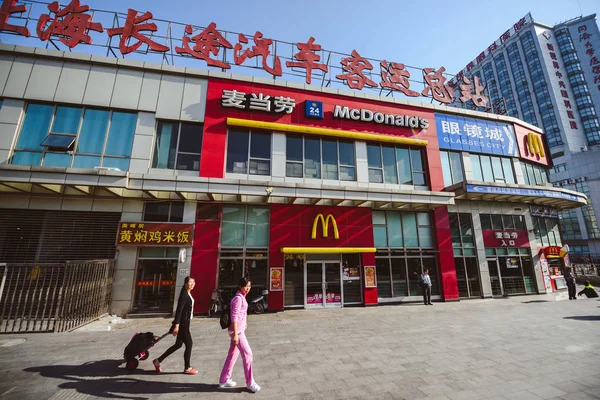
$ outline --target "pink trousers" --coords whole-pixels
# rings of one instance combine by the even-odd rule
[[[252,364],[253,358],[252,352],[244,332],[238,332],[238,336],[239,340],[236,346],[233,340],[233,332],[230,332],[231,341],[229,351],[220,376],[220,383],[224,383],[231,378],[233,368],[239,355],[241,354],[247,387],[248,386],[252,385],[253,381]]]

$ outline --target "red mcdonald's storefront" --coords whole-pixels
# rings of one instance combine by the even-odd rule
[[[428,198],[444,188],[433,110],[323,93],[308,92],[301,89],[271,86],[231,80],[210,79],[208,89],[201,162],[201,178],[245,179],[238,174],[231,173],[232,162],[228,159],[229,131],[244,129],[253,132],[265,132],[309,137],[342,138],[367,143],[408,146],[422,152],[425,170],[425,187],[406,191],[383,189],[385,196],[398,193],[407,210],[420,210],[429,217],[432,235],[431,250],[435,255],[435,281],[439,286],[440,300],[459,300],[447,207]],[[269,202],[268,279],[270,283],[268,302],[269,310],[281,310],[285,307],[312,307],[348,304],[376,305],[379,301],[375,267],[376,248],[374,242],[373,207],[377,202],[346,200],[343,191],[337,193],[323,181],[313,200],[299,201],[291,194],[280,203]],[[222,267],[221,218],[196,220],[190,275],[201,277],[196,284],[196,312],[207,312],[212,291],[219,285],[219,271]],[[262,181],[274,185],[295,180],[286,177],[285,171],[276,177],[279,165],[285,170],[285,149],[278,146],[273,138],[272,176]],[[350,190],[369,196],[378,190],[349,182]],[[320,105],[320,118],[308,117],[310,104]],[[375,115],[371,121],[360,120],[364,109]],[[344,118],[334,114],[336,105],[342,111],[346,106],[349,112]],[[259,106],[266,97],[271,99],[270,107],[259,110]],[[222,210],[227,201],[211,203]],[[284,107],[289,98],[296,102],[294,107]],[[262,178],[247,174],[247,180]],[[348,190],[343,181],[337,188]],[[287,189],[276,187],[274,194]],[[279,150],[282,159],[274,158]],[[414,128],[399,126],[404,125],[418,125]],[[401,118],[398,125],[393,118]]]

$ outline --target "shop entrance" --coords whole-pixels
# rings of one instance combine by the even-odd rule
[[[175,294],[178,260],[177,257],[179,248],[141,248],[139,252],[138,265],[136,277],[133,311],[137,313],[172,313]]]
[[[306,291],[305,298],[307,308],[342,307],[342,298],[341,271],[340,262],[322,261],[311,261],[306,263],[305,272]]]
[[[489,258],[487,259],[491,285],[492,291],[492,296],[502,296],[503,292],[503,286],[502,279],[499,266],[498,265],[498,258]]]

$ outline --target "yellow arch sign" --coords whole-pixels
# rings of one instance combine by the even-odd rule
[[[540,136],[531,132],[527,134],[527,144],[529,153],[532,154],[538,155],[541,157],[545,157],[544,147]]]
[[[323,233],[323,237],[328,237],[328,231],[330,219],[333,225],[334,237],[335,239],[339,239],[339,233],[336,221],[333,215],[329,214],[325,218],[322,214],[318,214],[315,218],[312,227],[312,231],[311,238],[316,240],[317,229],[319,220],[321,223]]]

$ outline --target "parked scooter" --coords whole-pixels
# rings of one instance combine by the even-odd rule
[[[248,304],[248,313],[262,314],[265,310],[267,305],[266,306],[266,301],[265,296],[268,295],[268,290],[263,290],[260,296],[254,299],[250,302]]]

